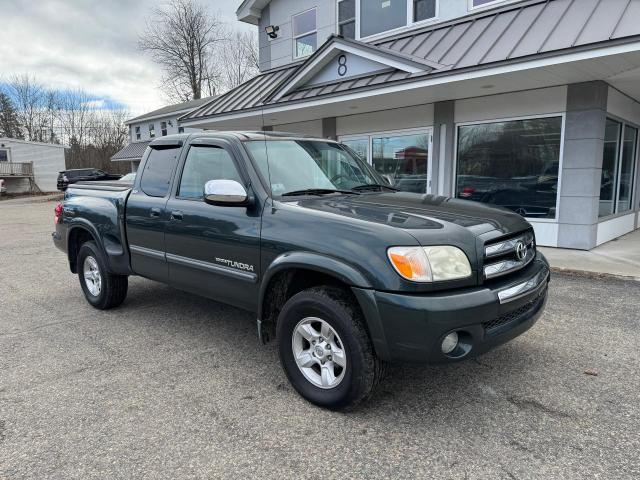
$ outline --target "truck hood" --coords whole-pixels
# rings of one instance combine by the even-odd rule
[[[300,199],[294,202],[298,207],[341,216],[356,220],[381,224],[402,229],[413,236],[423,245],[434,244],[443,240],[464,237],[468,240],[470,235],[474,237],[494,230],[498,234],[508,234],[522,231],[531,227],[522,217],[506,209],[492,207],[475,202],[445,197],[404,192],[382,192],[357,195],[326,196]]]

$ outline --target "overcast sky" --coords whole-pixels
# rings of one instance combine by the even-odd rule
[[[101,98],[124,104],[135,115],[160,107],[166,104],[158,87],[160,71],[143,53],[137,50],[137,38],[153,8],[163,2],[150,0],[0,0],[3,20],[0,32],[0,79],[15,73],[29,73],[35,75],[39,81],[55,89],[81,88]],[[242,0],[201,0],[233,27],[240,29],[251,29],[251,26],[236,21],[235,10]]]

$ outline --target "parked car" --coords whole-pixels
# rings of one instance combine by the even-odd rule
[[[57,180],[57,190],[64,191],[71,184],[83,181],[98,181],[117,180],[121,178],[121,175],[107,173],[99,169],[88,168],[90,169],[72,169],[59,172]]]
[[[5,183],[4,179],[0,179],[0,195],[2,195],[6,194],[6,190]]]
[[[538,320],[546,301],[549,265],[536,247],[533,229],[520,215],[474,202],[399,191],[389,185],[375,170],[337,142],[281,133],[206,132],[168,136],[151,141],[133,184],[72,184],[55,211],[54,244],[67,254],[71,272],[77,274],[86,300],[97,309],[115,308],[126,299],[129,275],[138,275],[254,312],[260,340],[277,339],[281,363],[293,387],[305,398],[318,405],[334,409],[350,407],[368,397],[382,378],[384,362],[450,363],[474,357],[525,332]]]

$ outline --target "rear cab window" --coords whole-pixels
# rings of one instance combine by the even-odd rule
[[[177,145],[170,148],[153,148],[149,154],[142,173],[140,184],[141,190],[147,195],[155,197],[163,197],[168,194],[174,169],[175,169],[178,159],[179,153],[181,149]]]

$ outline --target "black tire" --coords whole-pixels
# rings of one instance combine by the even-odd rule
[[[323,286],[311,288],[295,295],[286,302],[278,318],[277,327],[280,360],[291,384],[302,397],[319,406],[335,410],[351,409],[371,396],[384,374],[384,363],[376,356],[372,343],[366,330],[362,314],[356,302],[348,292],[336,287]],[[310,317],[317,317],[327,322],[339,336],[346,354],[347,363],[342,380],[334,388],[324,389],[314,384],[306,378],[295,361],[292,343],[295,328],[301,320]]]
[[[101,310],[113,308],[119,306],[125,299],[127,295],[128,285],[128,276],[116,275],[109,272],[106,267],[106,263],[100,250],[93,240],[83,243],[78,253],[77,262],[77,270],[80,284],[86,299],[94,307]],[[84,274],[84,265],[85,261],[89,256],[96,261],[101,279],[101,288],[97,295],[92,294],[87,284]]]

